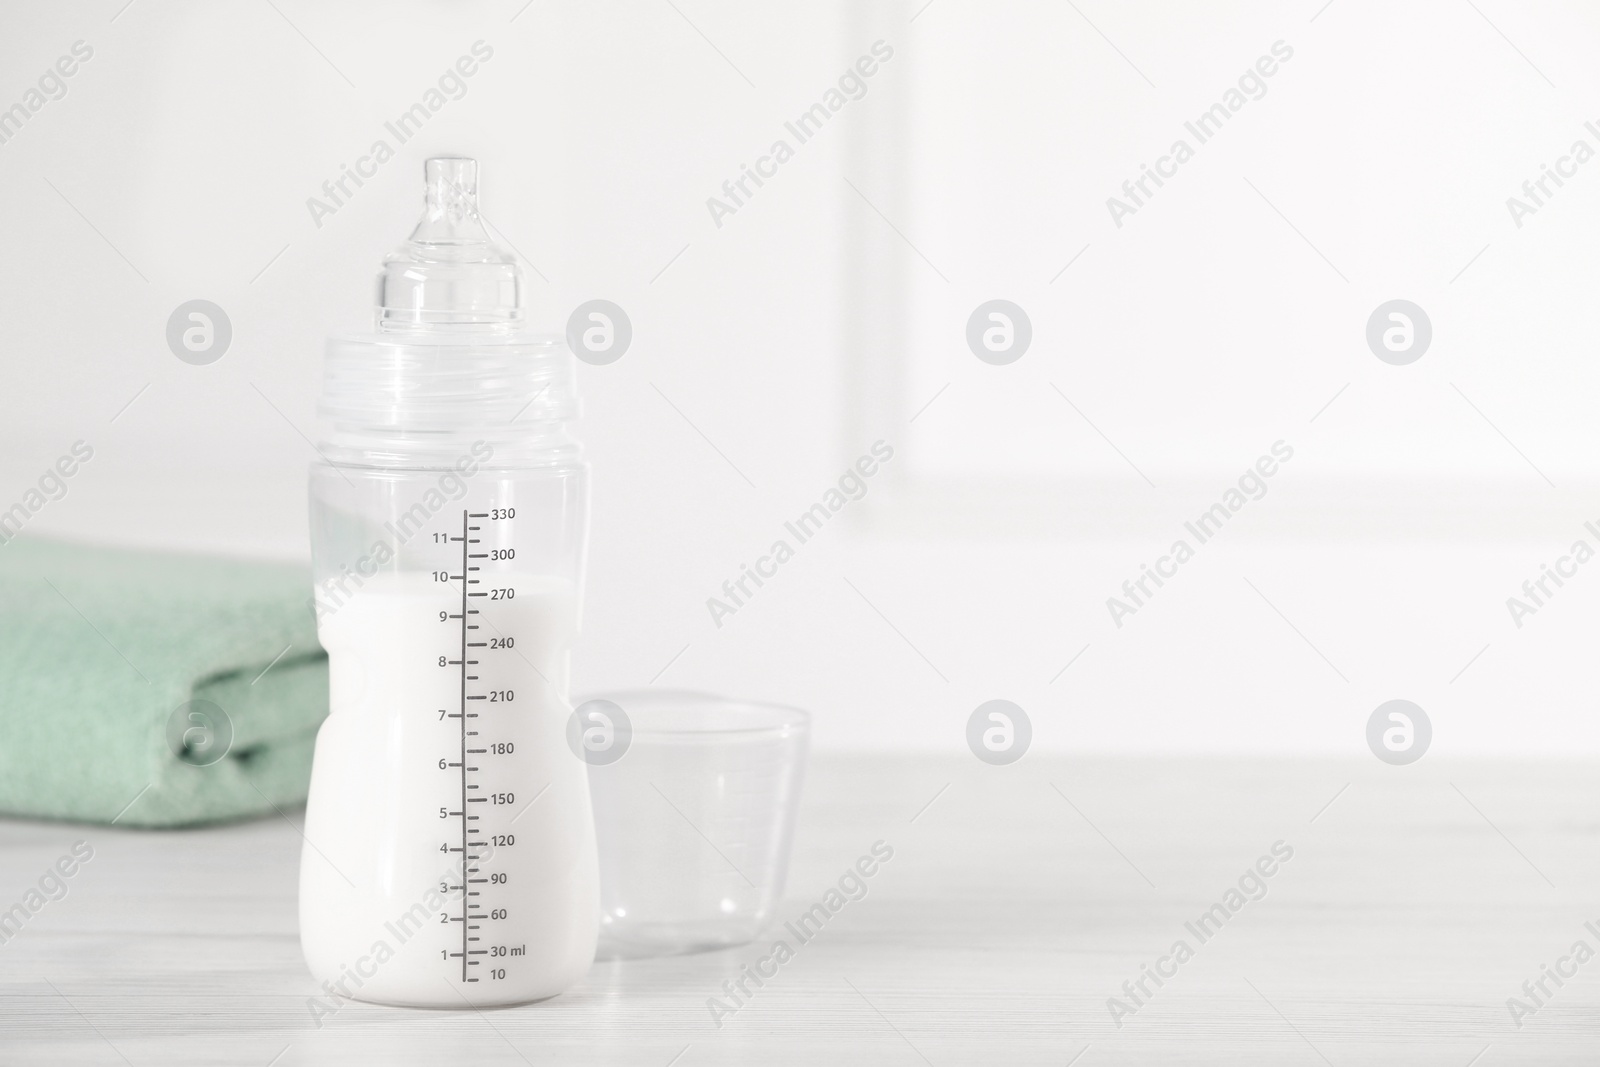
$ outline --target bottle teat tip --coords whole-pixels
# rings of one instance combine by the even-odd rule
[[[441,157],[427,160],[425,164],[425,211],[413,240],[460,238],[459,230],[476,229],[475,239],[486,240],[486,235],[481,235],[477,198],[477,163],[475,159],[459,157]]]

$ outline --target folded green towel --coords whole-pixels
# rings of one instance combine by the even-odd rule
[[[198,824],[266,814],[305,800],[314,738],[328,707],[326,659],[316,640],[305,567],[181,554],[106,549],[22,539],[0,545],[0,813],[153,827]]]

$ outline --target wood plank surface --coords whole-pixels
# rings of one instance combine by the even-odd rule
[[[375,1064],[933,1064],[1434,1064],[1456,1066],[1600,1063],[1600,958],[1587,960],[1519,1021],[1507,1006],[1581,940],[1599,952],[1600,854],[1600,784],[1591,763],[1421,762],[1409,767],[1288,759],[1028,759],[1003,769],[956,757],[818,756],[811,767],[782,918],[800,914],[880,839],[895,849],[862,898],[845,906],[733,1015],[715,1023],[706,1002],[767,944],[675,958],[597,963],[580,986],[548,1002],[497,1011],[417,1011],[353,1004],[316,1023],[307,1002],[318,992],[300,958],[296,929],[297,818],[167,834],[36,822],[0,822],[0,909],[19,899],[75,840],[90,841],[96,853],[0,952],[0,1064],[244,1065]],[[1231,916],[1202,942],[1189,927],[1279,843],[1291,852]],[[1193,953],[1134,1003],[1123,990],[1181,940]],[[1136,1009],[1114,1020],[1109,997]]]

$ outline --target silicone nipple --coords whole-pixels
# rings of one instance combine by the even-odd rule
[[[378,276],[377,319],[379,330],[420,330],[443,326],[504,326],[520,324],[524,317],[525,282],[513,255],[493,244],[483,226],[477,203],[477,162],[471,158],[445,157],[425,161],[425,211],[406,243],[387,257]]]

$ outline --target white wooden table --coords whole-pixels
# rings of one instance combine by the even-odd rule
[[[0,909],[18,899],[77,838],[91,841],[96,854],[15,938],[0,946],[0,1064],[276,1064],[741,1064],[1437,1064],[1451,1067],[1600,1062],[1600,958],[1589,961],[1518,1028],[1505,1004],[1581,938],[1600,951],[1600,864],[1600,783],[1591,764],[1450,764],[1430,758],[1406,769],[1362,762],[1049,760],[1032,756],[1007,769],[963,757],[814,759],[784,914],[799,914],[880,838],[896,850],[862,899],[845,907],[719,1030],[705,1003],[758,949],[595,966],[581,986],[542,1004],[481,1013],[412,1011],[353,1004],[315,1026],[306,999],[317,992],[299,957],[294,912],[299,833],[280,819],[199,832],[160,833],[39,823],[0,823]],[[1186,928],[1280,840],[1294,849],[1253,900],[1203,944]],[[1195,952],[1117,1028],[1106,1003],[1182,937]]]

